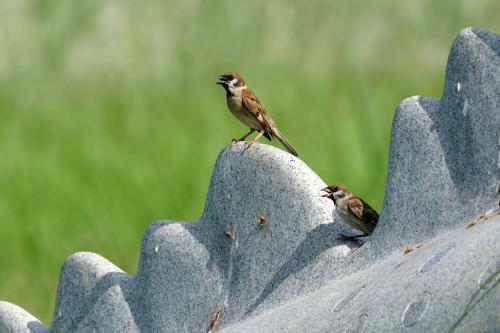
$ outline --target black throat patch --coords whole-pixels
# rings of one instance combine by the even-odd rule
[[[228,86],[229,85],[224,84],[223,86],[226,91],[226,96],[227,98],[235,96],[234,95],[230,90]]]

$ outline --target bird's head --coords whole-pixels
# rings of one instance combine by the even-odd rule
[[[342,199],[347,196],[351,195],[351,193],[345,185],[341,184],[336,184],[329,186],[322,189],[321,191],[326,192],[321,196],[329,198],[335,202],[338,200]]]
[[[216,84],[222,85],[225,89],[227,92],[232,94],[235,90],[242,89],[246,88],[246,84],[242,77],[237,73],[233,72],[229,72],[219,76],[217,81]]]

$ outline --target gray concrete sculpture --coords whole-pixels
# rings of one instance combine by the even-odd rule
[[[460,32],[450,51],[443,98],[412,97],[402,102],[396,111],[392,128],[386,193],[379,225],[367,243],[358,249],[354,243],[337,240],[338,234],[351,232],[335,216],[333,204],[319,192],[326,184],[300,160],[276,148],[257,144],[244,152],[242,143],[232,145],[221,152],[214,169],[204,211],[197,223],[162,221],[152,224],[144,235],[137,275],[130,276],[97,254],[79,253],[70,256],[62,268],[53,320],[50,329],[15,305],[0,301],[0,332],[214,332],[473,332],[500,332],[500,326],[500,219],[498,207],[500,194],[500,36],[482,30],[468,28]]]

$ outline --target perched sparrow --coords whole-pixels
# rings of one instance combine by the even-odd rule
[[[217,83],[223,86],[226,91],[227,103],[229,109],[233,115],[250,128],[249,132],[236,141],[242,141],[256,130],[260,133],[246,145],[246,150],[263,135],[270,140],[274,137],[280,141],[292,155],[299,156],[286,139],[280,132],[276,126],[273,120],[252,90],[248,89],[242,77],[236,73],[226,73],[219,76]]]
[[[342,238],[350,240],[370,235],[376,226],[380,215],[362,199],[352,195],[345,185],[341,184],[336,184],[322,189],[322,191],[326,192],[323,196],[333,200],[339,215],[346,224],[362,232],[364,234],[350,237],[343,236]]]

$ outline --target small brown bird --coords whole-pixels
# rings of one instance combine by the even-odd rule
[[[223,86],[226,91],[227,103],[229,109],[233,115],[250,128],[249,132],[236,141],[242,141],[255,131],[260,132],[254,139],[246,144],[246,150],[263,135],[270,140],[274,137],[280,141],[291,154],[298,156],[297,153],[278,129],[273,120],[263,105],[252,90],[248,89],[244,80],[239,74],[229,72],[219,76],[217,83]]]
[[[342,239],[352,240],[357,238],[371,235],[376,226],[379,219],[379,214],[362,199],[352,195],[345,185],[341,184],[336,184],[322,189],[322,191],[326,193],[322,196],[332,199],[339,215],[346,224],[362,232],[362,235],[350,236],[343,236]]]

